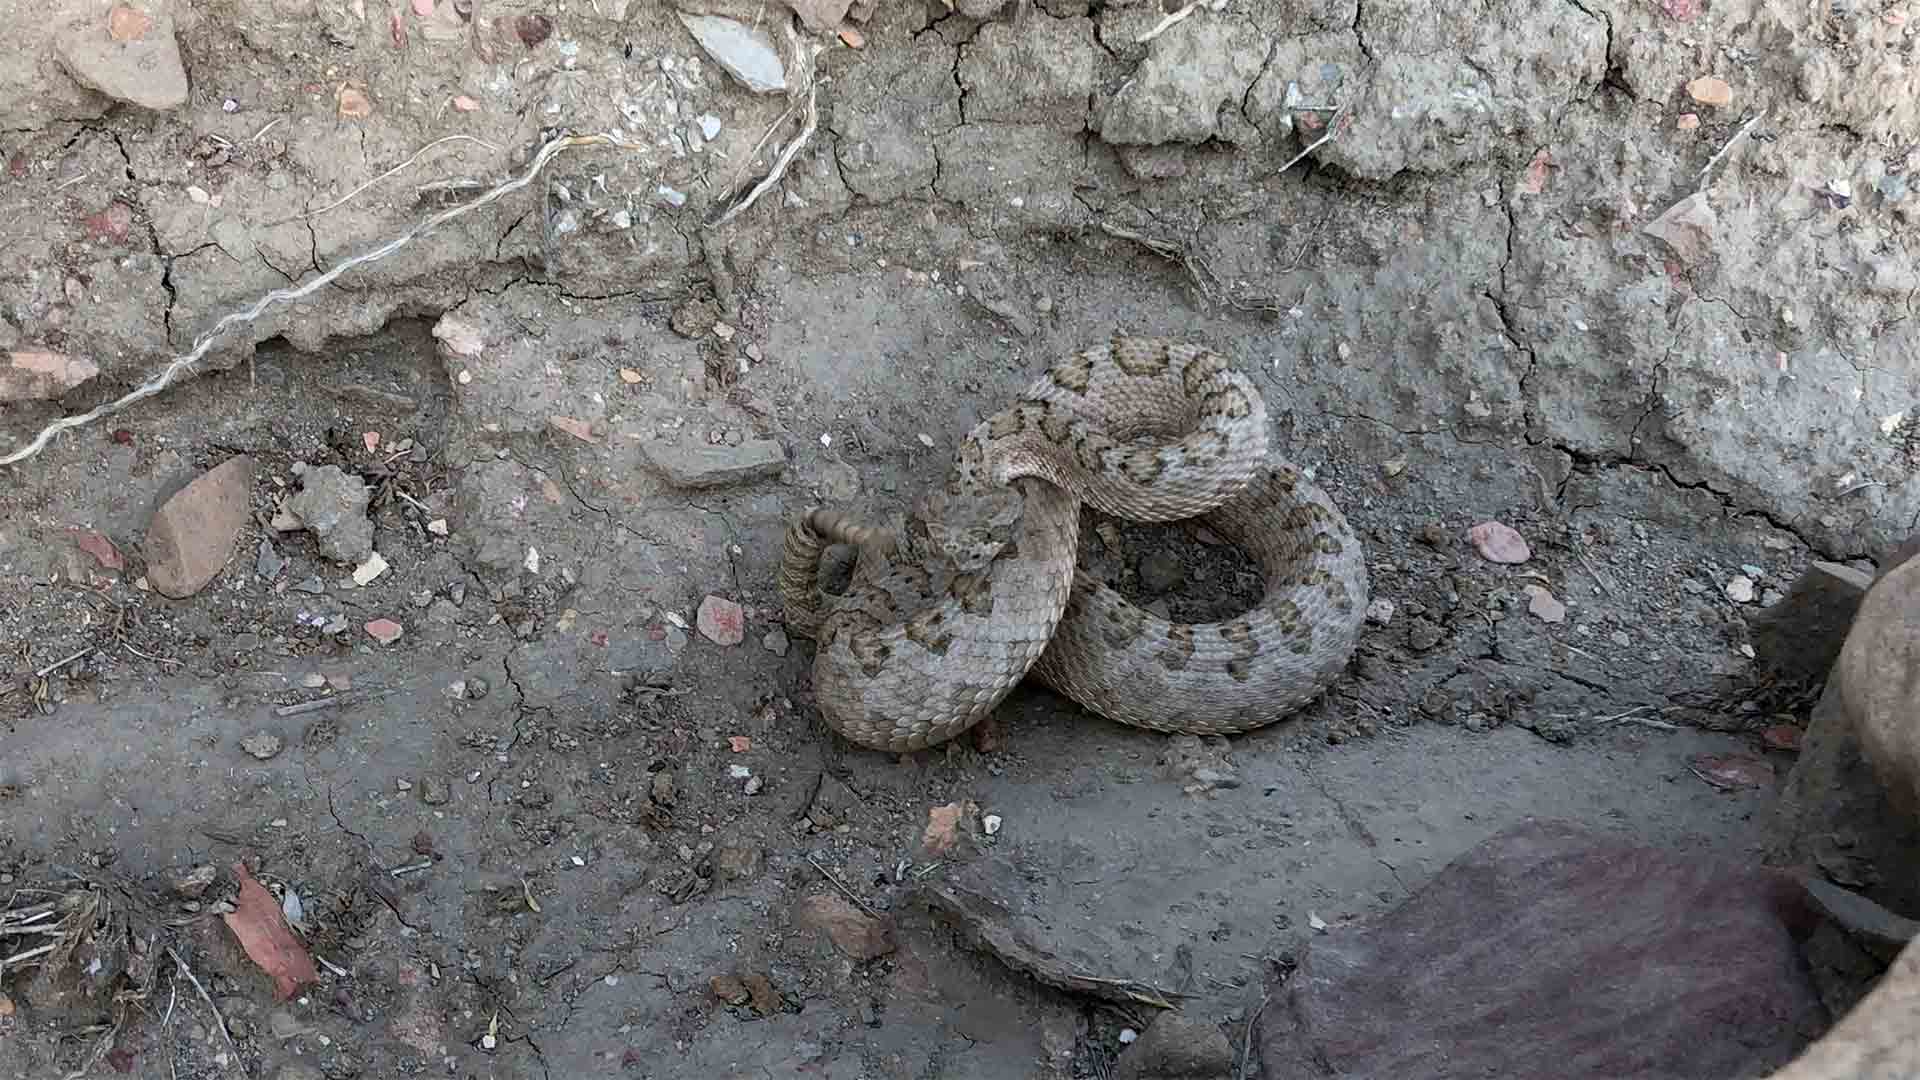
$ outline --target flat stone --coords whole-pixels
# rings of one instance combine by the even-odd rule
[[[250,457],[236,456],[197,478],[163,504],[149,527],[144,546],[149,584],[162,595],[177,600],[196,594],[219,574],[233,554],[240,529],[247,519],[254,464]]]
[[[1497,521],[1487,521],[1475,525],[1468,530],[1467,539],[1481,557],[1492,563],[1507,565],[1514,565],[1526,562],[1531,556],[1530,547],[1519,533],[1509,526]]]
[[[1458,857],[1409,899],[1384,915],[1310,938],[1297,969],[1262,1015],[1259,1037],[1265,1076],[1387,1080],[1410,1076],[1495,1077],[1759,1077],[1793,1059],[1827,1020],[1795,939],[1816,921],[1791,877],[1690,851],[1646,847],[1565,823],[1527,820]],[[1445,1071],[1436,1071],[1436,1048],[1444,1048]]]
[[[1873,579],[1868,574],[1840,564],[1815,560],[1787,592],[1783,599],[1749,617],[1750,640],[1757,664],[1785,680],[1817,679],[1825,676],[1839,656],[1849,628]]]
[[[1714,233],[1717,227],[1717,215],[1704,192],[1697,192],[1681,200],[1643,228],[1642,232],[1665,243],[1683,263],[1690,266],[1701,262],[1712,254]]]
[[[865,913],[836,893],[818,893],[803,899],[796,910],[795,920],[798,925],[824,934],[840,952],[855,960],[866,961],[893,952],[896,946],[889,923]]]
[[[58,38],[57,55],[63,67],[82,85],[114,99],[159,112],[180,107],[188,101],[188,83],[174,33],[172,17],[163,14],[152,17],[152,23],[136,38],[116,41],[110,32],[108,20],[89,15],[69,22]]]
[[[366,623],[363,630],[380,645],[391,645],[402,637],[404,629],[398,622],[385,618],[377,618]]]
[[[1920,560],[1910,560],[1878,579],[1867,593],[1856,614],[1834,670],[1843,709],[1858,735],[1863,756],[1886,787],[1890,803],[1909,820],[1920,819]]]
[[[762,639],[762,645],[764,649],[778,657],[784,657],[790,649],[790,641],[788,636],[782,628],[776,627],[767,632]]]
[[[718,445],[687,446],[658,440],[642,444],[642,455],[648,465],[677,487],[688,489],[701,489],[736,484],[743,484],[778,476],[786,465],[785,451],[781,444],[773,440],[756,439],[747,441],[738,446]]]
[[[696,625],[702,635],[714,643],[725,646],[739,645],[744,639],[745,623],[744,611],[737,603],[715,595],[709,595],[703,599],[696,616]]]
[[[1217,1024],[1181,1012],[1162,1012],[1130,1047],[1121,1054],[1112,1075],[1115,1080],[1233,1080],[1235,1050]]]
[[[707,15],[692,15],[682,12],[677,16],[699,44],[722,68],[752,91],[764,94],[784,92],[787,84],[780,54],[769,37],[761,31],[729,18]]]
[[[7,353],[7,362],[0,366],[0,403],[55,399],[98,375],[99,367],[89,358],[45,351],[17,350]]]

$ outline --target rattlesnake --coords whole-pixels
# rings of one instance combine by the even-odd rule
[[[905,752],[942,742],[970,728],[1028,674],[1100,716],[1165,732],[1233,733],[1273,723],[1319,695],[1338,677],[1357,643],[1369,586],[1361,544],[1329,497],[1291,464],[1269,460],[1268,413],[1258,389],[1211,349],[1166,340],[1122,335],[1054,362],[1013,404],[976,425],[960,446],[944,486],[921,496],[899,528],[881,529],[832,510],[811,508],[787,529],[779,583],[789,630],[817,639],[813,692],[824,719],[851,741],[875,749]],[[1082,504],[1116,517],[1151,523],[1194,518],[1259,560],[1267,588],[1259,604],[1241,616],[1206,624],[1179,624],[1154,616],[1075,567]],[[856,544],[859,557],[847,592],[830,596],[819,586],[818,568],[829,545]]]

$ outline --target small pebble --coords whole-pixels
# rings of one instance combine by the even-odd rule
[[[764,649],[778,657],[785,657],[790,647],[790,642],[783,628],[775,627],[762,637],[762,644]]]
[[[1751,603],[1755,598],[1755,585],[1752,579],[1743,575],[1733,577],[1725,586],[1725,592],[1728,597],[1737,603]]]
[[[1566,614],[1566,605],[1552,594],[1547,588],[1536,584],[1528,584],[1523,590],[1529,597],[1528,611],[1548,624],[1558,624],[1564,621]]]
[[[1686,88],[1690,97],[1699,104],[1715,107],[1726,107],[1731,103],[1733,96],[1732,88],[1725,80],[1711,76],[1703,76],[1688,83]]]
[[[1481,556],[1490,562],[1510,565],[1524,563],[1531,557],[1530,547],[1517,531],[1500,522],[1489,521],[1475,525],[1468,531],[1467,538]]]
[[[268,732],[257,732],[240,739],[240,747],[250,755],[262,761],[271,759],[280,753],[284,745],[283,740],[278,736]]]
[[[1395,612],[1395,608],[1392,600],[1382,597],[1378,597],[1370,601],[1364,615],[1368,621],[1381,626],[1389,625]]]
[[[382,618],[368,621],[364,627],[367,634],[382,645],[390,645],[399,640],[403,633],[403,627],[398,623],[390,619]]]

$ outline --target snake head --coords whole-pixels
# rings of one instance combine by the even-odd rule
[[[1004,487],[958,493],[937,487],[918,498],[909,532],[925,556],[944,559],[956,572],[969,573],[983,569],[1011,543],[1024,512],[1024,498],[1015,491]]]

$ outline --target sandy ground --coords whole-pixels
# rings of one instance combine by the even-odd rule
[[[569,150],[528,188],[229,334],[184,382],[0,472],[0,902],[102,881],[174,940],[206,997],[164,971],[135,1009],[45,999],[1,978],[0,1075],[54,1076],[111,1047],[94,1068],[155,1076],[645,1076],[1007,1077],[1104,1075],[1152,1011],[1055,990],[966,945],[925,904],[929,887],[992,871],[1058,951],[1103,977],[1162,988],[1239,1040],[1267,977],[1317,929],[1388,908],[1456,855],[1524,816],[1560,816],[1690,850],[1758,854],[1773,783],[1720,791],[1689,763],[1736,751],[1790,768],[1755,732],[1805,715],[1745,683],[1748,615],[1816,558],[1860,559],[1915,524],[1913,261],[1900,244],[1911,115],[1859,99],[1901,34],[1871,13],[1808,22],[1758,5],[1504,5],[1435,21],[1390,4],[1203,8],[1143,46],[1155,7],[1042,3],[977,18],[911,2],[857,21],[862,48],[817,34],[817,129],[767,199],[717,230],[701,220],[774,162],[759,135],[805,96],[753,95],[717,70],[669,9],[558,11],[487,5],[489,62],[450,1],[425,14],[320,5],[166,8],[193,87],[186,105],[148,112],[81,89],[66,73],[60,25],[0,1],[0,17],[46,39],[0,66],[0,349],[90,356],[101,374],[55,399],[0,403],[0,451],[147,378],[225,312],[315,275],[451,203],[427,183],[472,178],[469,195],[517,172],[553,128],[625,127],[647,150]],[[811,644],[785,638],[772,579],[789,515],[817,500],[888,512],[937,475],[956,441],[1051,358],[1119,328],[1207,342],[1257,378],[1281,449],[1331,491],[1365,540],[1375,595],[1391,602],[1331,695],[1279,727],[1212,745],[1125,730],[1023,687],[978,736],[902,758],[852,748],[821,724],[809,698]],[[196,596],[171,601],[146,580],[153,513],[196,474],[239,454],[256,462],[232,561]],[[1234,556],[1175,528],[1094,530],[1087,557],[1130,594],[1193,612],[1247,587]],[[321,979],[283,1002],[215,915],[236,861],[298,909]],[[281,499],[324,465],[366,480],[382,574],[363,586],[307,532],[273,526]],[[866,908],[888,945],[856,956],[823,929],[822,895]],[[1519,567],[1487,563],[1463,539],[1484,520],[1507,522],[1534,547]],[[659,462],[697,449],[741,466],[733,480],[687,490]],[[721,646],[695,627],[707,596],[742,605],[745,641]],[[932,810],[958,802],[970,835],[944,854],[922,842]],[[1713,207],[1694,233],[1643,230],[1698,188]],[[1337,136],[1281,174],[1332,112],[1343,104]],[[222,884],[183,896],[180,876],[206,864]],[[1530,610],[1532,584],[1566,605],[1560,622]],[[1698,101],[1708,73],[1732,84],[1729,106]],[[1196,760],[1229,777],[1196,785]]]

